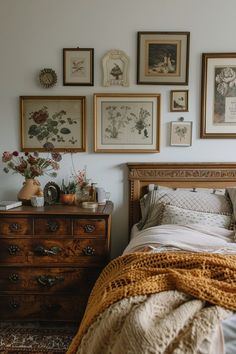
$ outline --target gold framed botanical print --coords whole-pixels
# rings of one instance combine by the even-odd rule
[[[134,93],[130,94],[120,93],[112,94],[96,93],[94,97],[94,151],[97,152],[123,153],[127,152],[132,153],[144,153],[159,152],[160,148],[160,94],[136,94]]]
[[[190,121],[185,121],[182,118],[178,121],[176,121],[170,122],[170,145],[173,146],[191,146],[192,144],[192,122]]]
[[[21,139],[21,143],[22,151],[45,151],[52,150],[56,151],[73,152],[86,151],[86,134],[85,130],[86,118],[86,96],[20,96]]]
[[[201,98],[201,138],[216,138],[214,139],[236,138],[236,53],[202,53],[202,75]]]

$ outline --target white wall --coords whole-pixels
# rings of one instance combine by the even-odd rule
[[[82,168],[86,163],[89,177],[110,192],[115,205],[112,226],[112,256],[120,254],[126,244],[128,236],[128,188],[126,162],[137,161],[155,161],[159,162],[178,161],[235,161],[235,139],[207,139],[203,140],[199,139],[200,117],[201,52],[235,52],[235,20],[236,4],[235,0],[228,0],[224,3],[220,0],[57,0],[0,0],[0,154],[5,150],[17,150],[20,146],[20,125],[18,99],[20,95],[87,95],[87,120],[88,152],[74,154],[73,158],[76,168]],[[161,92],[162,109],[161,116],[161,151],[157,154],[103,154],[93,153],[93,126],[92,95],[99,92]],[[136,65],[137,31],[190,31],[190,73],[188,86],[180,86],[136,85]],[[95,51],[95,70],[94,87],[66,87],[62,85],[62,48],[77,47],[93,47]],[[105,53],[112,49],[124,50],[130,58],[130,87],[102,87],[102,74],[101,59]],[[191,147],[169,147],[169,137],[168,122],[177,119],[180,115],[193,122],[193,143]],[[189,89],[189,113],[169,113],[169,92],[174,89]],[[0,162],[0,198],[14,198],[23,180],[21,176],[4,174]],[[44,89],[39,86],[36,79],[39,70],[46,67],[52,67],[58,74],[58,83],[54,88]],[[63,164],[56,182],[60,183],[62,177],[67,177],[71,170],[71,156],[68,154],[63,156]],[[49,180],[43,176],[40,180],[43,186]]]

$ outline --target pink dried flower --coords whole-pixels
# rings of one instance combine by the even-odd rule
[[[2,156],[2,162],[7,162],[11,160],[13,155],[13,154],[7,151],[5,151]]]

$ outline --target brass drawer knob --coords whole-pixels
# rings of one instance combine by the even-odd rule
[[[19,281],[19,275],[17,273],[13,273],[9,275],[8,279],[13,283],[15,283]]]
[[[82,251],[85,256],[91,256],[95,255],[95,250],[94,248],[90,246],[86,246]]]
[[[9,228],[11,232],[15,232],[20,230],[20,224],[16,223],[11,223],[9,226]]]
[[[9,302],[9,306],[12,310],[16,310],[19,309],[20,305],[20,303],[16,302],[18,301],[13,300]]]
[[[59,253],[63,250],[59,247],[55,246],[50,248],[51,249],[46,249],[45,247],[41,245],[37,245],[34,249],[33,252],[38,256],[48,256],[60,254]]]
[[[95,226],[91,224],[87,224],[83,226],[84,232],[88,233],[92,233],[95,229]]]
[[[39,285],[46,287],[51,287],[59,283],[64,281],[64,277],[62,276],[57,276],[53,277],[48,275],[41,275],[36,278]]]
[[[47,227],[48,225],[48,230],[51,232],[56,232],[59,228],[59,223],[55,221],[49,221]]]
[[[20,249],[18,245],[15,245],[13,244],[8,247],[8,251],[10,255],[16,255],[17,252],[20,252]]]

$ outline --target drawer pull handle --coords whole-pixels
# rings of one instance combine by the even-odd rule
[[[8,247],[8,251],[10,255],[14,255],[18,252],[20,252],[20,247],[19,249],[18,245],[11,245]]]
[[[62,251],[62,249],[61,248],[56,246],[52,247],[49,249],[47,249],[40,245],[39,245],[35,247],[34,252],[36,255],[41,256],[47,256],[56,255]]]
[[[92,233],[95,229],[95,226],[90,224],[87,224],[83,226],[84,232],[88,233]]]
[[[11,223],[9,226],[10,231],[13,232],[21,230],[20,229],[20,224],[16,223]]]
[[[48,224],[48,230],[51,232],[55,232],[59,229],[59,225],[58,222],[54,221],[49,221]]]
[[[12,310],[16,310],[20,307],[20,303],[19,303],[14,300],[12,300],[11,302],[10,300],[9,306]]]
[[[95,255],[95,249],[90,246],[86,246],[82,251],[85,256],[91,256]]]
[[[9,275],[8,279],[13,283],[15,283],[19,281],[19,275],[17,273],[13,273]]]
[[[59,283],[64,281],[64,277],[60,276],[50,277],[52,276],[45,275],[41,275],[37,277],[37,281],[39,285],[41,285],[45,287],[51,287]]]

